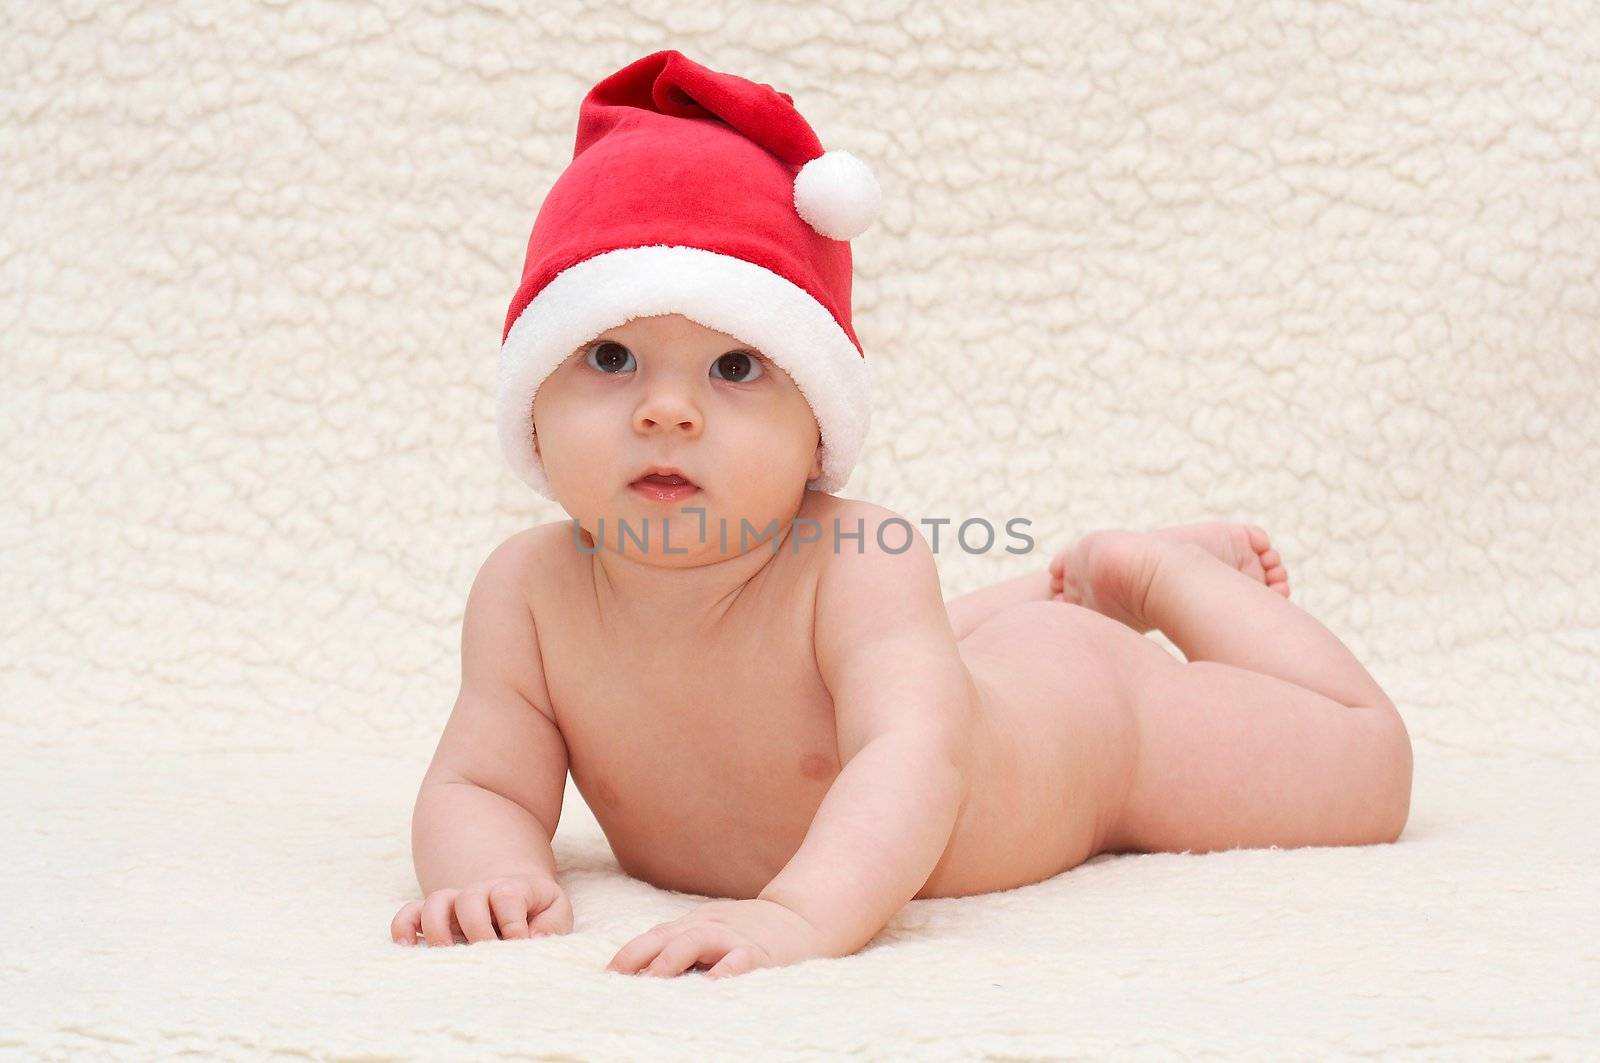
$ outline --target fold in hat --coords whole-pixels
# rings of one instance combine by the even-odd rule
[[[842,488],[861,451],[871,418],[870,372],[851,323],[852,238],[873,224],[882,198],[871,169],[847,152],[825,151],[787,93],[734,75],[715,72],[670,49],[643,57],[597,83],[581,102],[573,159],[545,197],[530,235],[521,278],[505,319],[498,374],[497,427],[503,452],[516,474],[546,499],[554,497],[533,444],[532,401],[543,380],[583,343],[635,317],[676,313],[756,347],[790,376],[810,404],[822,437],[822,475],[807,487],[830,492]]]

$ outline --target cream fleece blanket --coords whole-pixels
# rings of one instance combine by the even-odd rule
[[[1583,1057],[1600,1049],[1600,948],[1595,916],[1600,590],[1593,530],[1600,521],[1600,285],[1600,39],[1587,4],[1439,5],[882,5],[851,15],[810,4],[717,8],[650,1],[623,7],[477,4],[425,14],[391,5],[9,4],[0,20],[1,291],[0,606],[1,821],[0,1055],[19,1058],[627,1058],[1356,1056]],[[1411,822],[1395,846],[1102,857],[1039,885],[982,897],[912,902],[863,953],[709,983],[695,975],[652,983],[600,970],[623,941],[698,902],[624,877],[575,789],[554,842],[577,922],[566,937],[425,951],[391,945],[387,921],[416,890],[407,842],[411,799],[455,692],[460,614],[475,567],[505,535],[564,514],[530,495],[499,461],[492,416],[495,348],[535,210],[569,153],[578,99],[601,76],[661,46],[789,91],[827,145],[869,159],[886,191],[884,220],[856,241],[856,323],[875,373],[876,420],[847,493],[922,519],[1029,518],[1035,554],[939,552],[948,596],[1021,573],[1082,530],[1218,517],[1262,522],[1285,554],[1295,599],[1346,640],[1402,707],[1417,753]]]

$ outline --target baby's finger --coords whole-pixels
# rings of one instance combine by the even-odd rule
[[[570,900],[564,891],[554,884],[544,884],[534,893],[531,910],[540,909],[530,924],[530,934],[564,934],[572,930],[574,923],[574,915]]]
[[[716,964],[740,944],[727,928],[708,924],[699,924],[679,934],[666,944],[657,957],[641,972],[648,976],[671,977],[681,974],[696,963]]]
[[[607,965],[606,970],[630,974],[635,973],[657,956],[671,934],[666,924],[661,924],[636,937],[624,945]]]
[[[502,938],[507,940],[528,938],[529,934],[527,919],[527,901],[523,890],[515,883],[507,881],[498,882],[489,892],[488,900],[493,912],[495,924],[499,927]]]
[[[454,935],[452,930],[453,910],[454,901],[458,891],[454,889],[441,889],[428,896],[423,903],[421,923],[428,947],[441,947],[454,944]]]
[[[749,946],[738,946],[728,952],[706,972],[706,976],[713,980],[749,972],[755,969],[759,966],[756,950]]]
[[[481,888],[469,888],[458,894],[454,906],[456,919],[469,943],[499,940],[490,911],[485,891]]]
[[[412,901],[403,906],[397,913],[391,923],[391,936],[395,943],[410,946],[417,945],[417,934],[420,928],[421,901]]]

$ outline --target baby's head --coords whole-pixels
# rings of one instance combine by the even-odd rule
[[[601,333],[568,355],[542,382],[532,404],[533,446],[555,499],[591,533],[602,516],[609,530],[622,518],[637,532],[648,523],[655,539],[664,520],[684,506],[704,508],[706,525],[716,530],[720,518],[736,537],[742,518],[758,530],[774,519],[785,524],[797,511],[805,488],[814,486],[823,474],[821,431],[808,401],[789,375],[757,347],[675,313],[634,318]],[[633,483],[660,467],[674,469],[695,486],[686,496],[664,498]],[[674,529],[698,528],[698,519],[678,520]]]
[[[844,151],[825,151],[788,96],[769,85],[713,71],[670,49],[643,56],[595,84],[581,103],[573,159],[544,199],[530,235],[521,280],[504,320],[496,415],[502,450],[518,477],[574,514],[610,515],[625,500],[636,513],[643,498],[629,483],[655,465],[678,467],[702,489],[674,505],[718,507],[734,522],[792,516],[807,489],[831,492],[841,489],[859,455],[870,421],[870,374],[851,322],[852,240],[876,219],[882,197],[869,167]]]

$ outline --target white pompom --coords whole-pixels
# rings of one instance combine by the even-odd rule
[[[881,191],[873,173],[866,163],[845,151],[835,149],[805,163],[797,174],[794,185],[794,204],[800,216],[819,234],[837,240],[850,240],[867,230],[878,217],[881,206]]]

